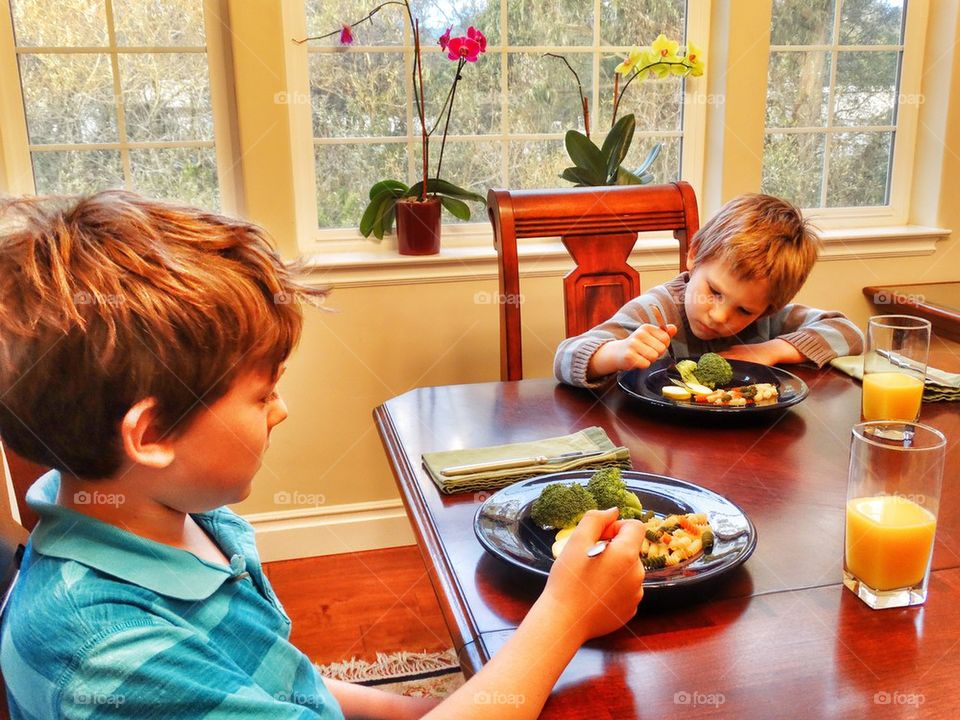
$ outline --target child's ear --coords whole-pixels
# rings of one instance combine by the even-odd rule
[[[173,445],[169,438],[160,439],[160,430],[156,427],[157,415],[157,402],[155,398],[149,397],[134,404],[127,412],[121,422],[121,436],[125,454],[131,462],[158,469],[168,467],[174,458]]]
[[[687,270],[692,270],[695,264],[696,257],[697,253],[696,245],[691,244],[688,249],[686,263]]]

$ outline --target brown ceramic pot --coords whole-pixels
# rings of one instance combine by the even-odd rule
[[[438,254],[440,247],[440,219],[441,203],[438,197],[428,197],[426,201],[420,201],[416,199],[401,199],[396,202],[396,217],[398,250],[401,255],[427,255]]]

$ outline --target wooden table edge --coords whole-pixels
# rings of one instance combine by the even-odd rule
[[[409,519],[417,539],[417,544],[436,596],[465,674],[470,676],[491,659],[485,653],[480,642],[480,632],[472,615],[464,600],[464,596],[433,524],[415,471],[408,462],[388,408],[389,401],[373,409],[373,417]],[[428,519],[423,528],[416,518]]]

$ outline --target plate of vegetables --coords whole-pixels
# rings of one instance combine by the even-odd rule
[[[669,477],[613,467],[597,471],[579,470],[538,476],[506,487],[487,498],[478,510],[474,522],[475,534],[483,547],[497,558],[531,573],[546,576],[577,522],[588,509],[618,505],[622,516],[644,522],[645,536],[640,558],[646,569],[645,590],[685,586],[718,577],[745,562],[756,546],[757,534],[754,525],[739,507],[719,494],[695,484]]]
[[[618,384],[625,393],[649,405],[688,414],[745,413],[777,413],[802,401],[809,392],[805,382],[795,375],[778,367],[737,360],[727,360],[714,353],[706,353],[697,358],[675,360],[669,357],[663,357],[648,368],[625,371],[618,376]]]

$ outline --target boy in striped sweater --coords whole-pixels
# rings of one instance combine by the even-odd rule
[[[692,238],[687,258],[688,272],[629,301],[611,319],[581,335],[566,339],[559,345],[554,362],[555,376],[564,383],[587,387],[598,387],[618,371],[648,367],[671,348],[675,358],[695,357],[705,352],[716,352],[728,358],[767,364],[811,362],[821,366],[838,355],[854,355],[862,352],[862,332],[842,314],[788,303],[803,285],[817,258],[819,239],[794,205],[769,195],[751,194],[732,199]],[[664,331],[658,323],[654,309],[659,308],[667,324]]]

